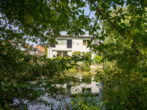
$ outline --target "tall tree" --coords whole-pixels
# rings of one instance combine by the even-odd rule
[[[109,0],[111,1],[103,0],[104,1],[98,0],[96,1],[90,0],[91,7],[96,13],[96,18],[101,21],[100,26],[95,19],[95,24],[93,28],[95,35],[99,40],[104,41],[98,46],[93,44],[93,46],[103,57],[103,68],[104,74],[100,74],[98,75],[103,85],[102,100],[106,109],[120,110],[127,109],[137,109],[135,110],[145,109],[147,106],[147,104],[145,100],[147,96],[145,95],[147,90],[144,81],[144,74],[146,74],[147,62],[146,63],[147,55],[147,37],[146,26],[147,26],[145,22],[147,17],[146,14],[146,1],[132,0],[125,1],[123,0],[119,1],[115,0]],[[97,33],[98,29],[102,32],[99,36]]]
[[[81,7],[85,6],[85,1],[80,1],[82,2],[72,0],[70,1],[60,0],[62,1],[56,0],[0,0],[0,89],[0,108],[7,109],[16,105],[13,105],[15,99],[19,100],[20,106],[25,107],[21,105],[22,100],[28,100],[28,102],[38,101],[37,98],[43,95],[42,86],[44,85],[45,90],[55,94],[55,90],[52,87],[51,82],[60,75],[60,73],[64,71],[67,67],[65,62],[70,62],[66,59],[47,59],[43,57],[40,58],[35,56],[30,55],[30,51],[32,51],[32,48],[25,44],[28,43],[40,43],[45,45],[55,43],[55,37],[59,36],[61,31],[68,31],[68,33],[76,35],[80,34],[84,34],[83,30],[89,21],[89,17],[85,16],[81,8]]]

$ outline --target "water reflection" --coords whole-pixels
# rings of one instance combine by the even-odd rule
[[[78,94],[85,95],[93,94],[91,95],[98,95],[100,91],[100,86],[99,88],[100,83],[95,81],[94,78],[94,76],[90,77],[85,77],[81,75],[80,76],[80,82],[76,83],[72,83],[71,81],[71,83],[60,85],[62,84],[57,84],[55,85],[59,88],[64,88],[66,93],[66,95],[57,95],[56,98],[57,99],[50,97],[49,98],[47,93],[45,96],[41,97],[41,99],[46,101],[51,104],[49,105],[51,106],[46,106],[42,104],[40,105],[36,104],[38,105],[29,105],[29,110],[57,110],[60,106],[60,110],[66,110],[64,109],[68,106],[70,107],[71,100],[75,98],[74,97]]]

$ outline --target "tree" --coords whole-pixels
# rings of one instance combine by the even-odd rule
[[[50,90],[51,93],[55,93],[56,89],[52,87],[52,82],[57,80],[56,78],[60,76],[63,71],[69,67],[65,64],[70,61],[67,59],[47,59],[44,57],[38,57],[30,55],[30,51],[32,51],[32,48],[28,48],[25,43],[39,43],[43,45],[50,45],[55,42],[55,37],[59,36],[61,31],[67,31],[72,34],[83,34],[83,28],[86,28],[82,25],[86,25],[90,20],[84,15],[82,9],[79,7],[85,6],[84,2],[70,1],[60,0],[62,1],[51,0],[47,1],[47,0],[4,0],[0,0],[0,89],[0,98],[1,96],[0,104],[0,108],[7,109],[18,105],[12,105],[15,99],[19,100],[18,106],[23,108],[25,104],[21,104],[22,100],[28,100],[28,103],[35,101],[35,102],[39,101],[36,99],[45,93],[44,92]],[[79,28],[75,28],[80,24],[82,24]],[[76,22],[71,26],[71,22]],[[45,88],[45,91],[42,88]]]
[[[146,43],[147,39],[146,38],[146,24],[143,22],[146,18],[146,13],[145,2],[137,1],[133,0],[125,1],[117,1],[113,0],[107,1],[103,0],[103,1],[91,1],[91,8],[96,11],[96,15],[97,19],[101,20],[102,29],[100,26],[101,31],[101,35],[96,34],[97,38],[104,41],[98,46],[93,44],[93,46],[103,57],[103,68],[104,74],[99,73],[99,78],[102,82],[103,87],[102,92],[102,100],[106,109],[113,109],[117,110],[130,109],[137,109],[135,110],[145,109],[147,105],[146,100],[145,102],[146,94],[145,96],[146,91],[143,74],[146,73],[146,63],[147,53],[146,48],[147,50]],[[95,23],[94,32],[96,33],[98,25],[96,19]]]
[[[94,60],[97,64],[101,62],[102,61],[102,57],[98,55],[95,55]]]
[[[103,85],[103,91],[102,100],[106,109],[146,109],[145,90],[143,76],[146,72],[147,64],[146,60],[147,56],[147,46],[146,20],[146,7],[147,5],[146,0],[90,0],[87,1],[83,0],[30,0],[1,0],[0,3],[1,10],[0,15],[0,31],[1,29],[0,38],[0,83],[0,96],[2,96],[1,104],[2,108],[6,108],[11,105],[12,102],[15,98],[20,99],[26,98],[30,101],[38,97],[43,93],[34,88],[38,86],[31,84],[34,81],[41,86],[40,82],[42,77],[53,79],[52,75],[58,74],[59,71],[63,71],[66,66],[64,60],[59,61],[58,60],[44,60],[27,54],[27,49],[25,45],[26,41],[37,42],[44,44],[55,43],[54,38],[60,35],[60,31],[67,31],[68,34],[75,35],[81,35],[88,31],[94,38],[99,40],[99,45],[95,44],[88,45],[103,56],[104,66],[104,74],[100,74],[100,80]],[[86,6],[90,11],[88,15],[84,15],[84,9]],[[94,17],[89,16],[92,11],[94,13]],[[22,94],[29,91],[28,95],[24,95]],[[20,50],[25,47],[25,52]],[[49,66],[54,71],[49,71]],[[46,83],[49,88],[51,83]],[[15,94],[10,90],[16,91],[16,94]],[[59,70],[55,70],[58,68],[59,66]],[[30,95],[32,96],[29,100]]]

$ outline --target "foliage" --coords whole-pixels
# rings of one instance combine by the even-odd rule
[[[83,71],[90,71],[90,64],[88,62],[84,62],[86,63],[83,63]]]
[[[103,57],[103,74],[98,74],[99,78],[103,85],[102,89],[103,93],[101,99],[104,103],[105,109],[115,110],[120,109],[120,110],[129,109],[143,110],[147,108],[146,99],[146,94],[147,89],[145,88],[144,77],[146,77],[147,59],[147,34],[146,30],[147,26],[146,22],[147,14],[146,16],[147,7],[146,9],[147,4],[146,0],[87,0],[89,1],[81,0],[12,0],[0,0],[0,7],[1,10],[0,15],[0,81],[0,93],[1,101],[0,99],[1,108],[8,109],[15,99],[22,100],[29,100],[29,102],[36,101],[39,96],[43,95],[42,87],[45,83],[46,92],[53,92],[57,90],[52,89],[52,82],[58,78],[64,70],[70,68],[70,59],[61,58],[53,59],[47,59],[43,57],[38,57],[30,55],[31,47],[30,49],[26,48],[26,42],[39,43],[50,45],[55,43],[54,38],[60,35],[60,31],[65,31],[69,34],[74,35],[83,35],[87,31],[93,38],[89,43],[89,47],[93,49],[95,52],[99,52]],[[76,57],[75,56],[76,61],[83,60],[90,64],[90,54],[85,54],[82,60]],[[86,15],[84,12],[85,7],[89,8],[90,12]],[[92,42],[98,40],[98,44]],[[91,13],[93,13],[93,17],[91,17]]]
[[[84,29],[83,25],[85,25],[89,22],[89,18],[83,14],[83,10],[79,8],[85,6],[85,2],[79,2],[72,0],[71,2],[62,0],[63,1],[48,0],[50,1],[44,0],[31,0],[33,1],[25,0],[1,0],[0,3],[0,52],[0,98],[1,96],[0,104],[0,108],[8,109],[13,103],[16,98],[20,103],[23,100],[28,100],[28,102],[39,101],[36,99],[44,94],[44,92],[42,89],[43,83],[47,91],[54,94],[56,90],[51,86],[54,81],[57,81],[58,78],[64,70],[70,68],[70,63],[69,59],[62,58],[52,59],[47,59],[44,57],[39,57],[30,55],[32,48],[28,48],[26,45],[27,42],[35,43],[39,43],[43,45],[50,45],[55,42],[54,38],[60,35],[60,32],[65,30],[69,32],[68,33],[77,35],[84,34],[83,28]],[[23,104],[19,105],[18,103],[19,108],[23,108],[24,106]],[[71,22],[75,22],[72,26]],[[80,27],[79,24],[83,24]]]
[[[41,96],[47,91],[53,92],[54,94],[57,93],[53,90],[57,89],[52,85],[55,81],[58,82],[58,77],[62,75],[61,73],[63,73],[65,69],[71,68],[69,63],[71,59],[64,58],[48,59],[44,57],[39,57],[30,55],[25,53],[25,52],[15,48],[14,43],[6,42],[3,41],[0,46],[1,53],[0,54],[0,65],[1,63],[0,70],[0,75],[1,73],[0,79],[1,83],[0,84],[0,93],[1,101],[0,99],[1,107],[5,109],[6,109],[5,106],[6,104],[9,109],[10,105],[12,105],[15,100],[19,101],[18,105],[17,105],[19,108],[24,107],[24,104],[19,102],[22,102],[22,100],[26,100],[29,102],[27,103],[34,102],[38,102],[37,98]]]
[[[85,34],[84,33],[82,29],[86,28],[83,26],[85,25],[89,22],[89,18],[86,17],[81,9],[78,8],[85,6],[85,4],[82,0],[81,3],[73,0],[71,2],[62,0],[63,1],[59,1],[49,0],[51,1],[43,0],[31,0],[33,1],[25,0],[2,0],[0,1],[1,11],[1,30],[3,34],[1,32],[1,37],[5,39],[6,34],[9,34],[7,39],[9,40],[13,40],[14,38],[19,39],[20,39],[21,43],[24,39],[25,42],[28,38],[29,41],[36,42],[40,41],[42,43],[49,43],[45,41],[55,42],[54,41],[54,37],[58,36],[59,35],[61,31],[68,31],[68,33],[75,33],[76,35],[83,34]],[[71,23],[74,22],[76,23]],[[73,24],[75,25],[70,25]],[[12,28],[15,27],[17,28]]]
[[[83,54],[83,62],[84,60],[83,66],[83,70],[86,71],[90,71],[90,67],[92,60],[91,56],[91,52],[86,52],[88,53]]]
[[[102,60],[102,57],[98,55],[95,55],[94,60],[95,62],[99,64]]]
[[[143,2],[131,0],[129,1],[120,1],[122,2],[112,0],[109,2],[103,1],[99,1],[99,5],[94,1],[92,7],[96,7],[96,15],[99,14],[101,15],[96,17],[102,20],[101,22],[103,26],[100,37],[97,33],[97,38],[103,41],[98,45],[100,46],[94,45],[92,47],[102,55],[104,60],[103,63],[103,73],[98,71],[98,78],[102,83],[102,95],[101,100],[105,102],[104,105],[106,109],[115,110],[133,109],[138,110],[142,109],[145,110],[147,106],[146,100],[146,96],[145,94],[147,90],[143,80],[143,76],[146,72],[146,68],[147,64],[146,59],[146,48],[147,50],[146,43],[147,39],[146,38],[146,24],[143,23],[146,18],[146,10],[145,5]],[[111,3],[112,9],[109,9]],[[127,6],[124,8],[124,4]]]
[[[73,110],[78,110],[76,109],[81,110],[102,110],[103,108],[101,105],[101,101],[100,103],[98,97],[94,96],[85,96],[87,97],[83,96],[76,96],[76,98],[71,101],[71,105]]]
[[[91,54],[92,56],[91,52],[82,53],[78,51],[77,51],[73,53],[73,57],[72,58],[74,61],[75,63],[76,61],[77,65],[77,67],[82,66],[82,67],[84,71],[89,71],[90,69],[90,65],[92,61]],[[79,65],[77,62],[79,62],[79,61],[83,62],[82,65]]]
[[[91,52],[87,52],[83,54],[83,59],[88,62],[90,62],[92,58],[91,56],[92,56]]]
[[[73,52],[74,57],[75,56],[78,56],[82,54],[80,51],[77,51]]]

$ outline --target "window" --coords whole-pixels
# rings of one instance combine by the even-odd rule
[[[67,56],[67,51],[57,51],[57,56],[63,56],[63,57]]]
[[[63,54],[63,56],[67,56],[67,51],[64,51]]]
[[[83,40],[83,46],[87,45],[86,44],[86,40]]]
[[[89,41],[90,40],[83,40],[83,46],[87,46]]]
[[[57,41],[59,46],[60,45],[66,45],[66,42],[68,42],[64,39],[59,39]]]
[[[57,51],[57,56],[61,56],[62,55],[61,51]]]
[[[72,48],[72,39],[68,39],[67,42],[67,48]]]

